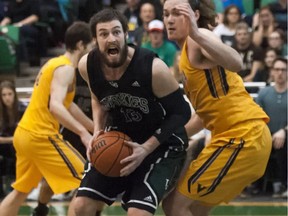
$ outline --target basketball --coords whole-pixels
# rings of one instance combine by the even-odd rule
[[[131,141],[130,137],[123,133],[118,131],[109,131],[102,134],[93,142],[92,146],[92,150],[90,156],[91,163],[95,169],[105,176],[114,177],[120,177],[120,170],[127,164],[120,164],[120,161],[133,153],[132,148],[124,144],[125,140]]]

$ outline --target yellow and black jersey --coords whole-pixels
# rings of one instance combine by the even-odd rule
[[[185,43],[181,56],[179,64],[180,71],[183,73],[183,78],[184,90],[187,96],[188,97],[197,113],[204,122],[204,127],[210,130],[215,135],[232,129],[235,125],[248,120],[257,119],[262,119],[266,122],[268,122],[269,118],[263,110],[253,100],[253,99],[246,90],[243,84],[242,78],[236,73],[227,70],[219,66],[211,69],[198,69],[192,66],[189,61],[187,51],[187,44]]]
[[[27,130],[37,134],[49,135],[59,133],[59,123],[51,113],[49,110],[50,93],[50,89],[53,76],[55,69],[61,66],[66,65],[72,65],[69,59],[63,55],[61,55],[50,60],[43,66],[38,75],[35,82],[33,91],[30,102],[25,113],[23,117],[19,123],[19,126]],[[75,87],[72,91],[67,93],[64,103],[64,105],[67,109],[71,104],[75,94]]]

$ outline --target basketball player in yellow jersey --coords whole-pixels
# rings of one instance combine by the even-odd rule
[[[163,202],[163,208],[167,216],[206,216],[212,207],[223,202],[228,202],[239,194],[245,187],[259,178],[264,174],[271,149],[271,136],[266,124],[270,119],[261,108],[257,105],[246,91],[241,78],[235,73],[241,69],[242,62],[238,53],[230,47],[222,43],[208,28],[215,24],[215,17],[213,1],[201,0],[165,0],[164,5],[164,21],[169,39],[176,41],[181,49],[181,56],[179,66],[180,70],[183,74],[184,89],[196,112],[185,126],[188,136],[193,135],[203,128],[210,130],[212,134],[211,142],[207,144],[197,158],[191,162],[187,168],[183,170],[183,175],[176,188]]]
[[[73,103],[72,103],[75,91],[75,70],[81,57],[88,52],[88,49],[91,44],[92,38],[89,27],[85,22],[74,22],[67,30],[65,34],[65,40],[66,52],[62,55],[49,60],[41,69],[36,79],[30,102],[15,132],[13,143],[16,150],[17,163],[16,166],[16,180],[13,186],[14,190],[1,202],[0,211],[1,216],[16,216],[22,203],[23,203],[31,190],[38,185],[39,181],[44,177],[55,194],[63,193],[78,188],[84,169],[84,159],[70,144],[63,139],[59,132],[59,123],[80,136],[83,143],[87,146],[89,141],[92,137],[88,131],[93,131],[93,122]],[[73,215],[73,210],[69,208],[69,215]]]

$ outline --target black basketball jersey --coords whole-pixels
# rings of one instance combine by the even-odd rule
[[[165,111],[158,101],[152,90],[152,63],[154,58],[157,57],[153,52],[142,48],[135,47],[135,51],[130,63],[123,75],[119,80],[107,81],[101,69],[99,55],[96,49],[90,52],[88,56],[87,67],[91,89],[98,99],[100,103],[108,112],[108,116],[106,127],[121,131],[127,134],[134,141],[141,143],[145,142],[160,126],[164,118]]]

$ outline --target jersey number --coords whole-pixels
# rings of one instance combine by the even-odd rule
[[[121,112],[125,118],[126,123],[127,122],[131,122],[135,121],[138,122],[142,120],[142,115],[138,112],[132,109],[125,109],[121,108]]]

